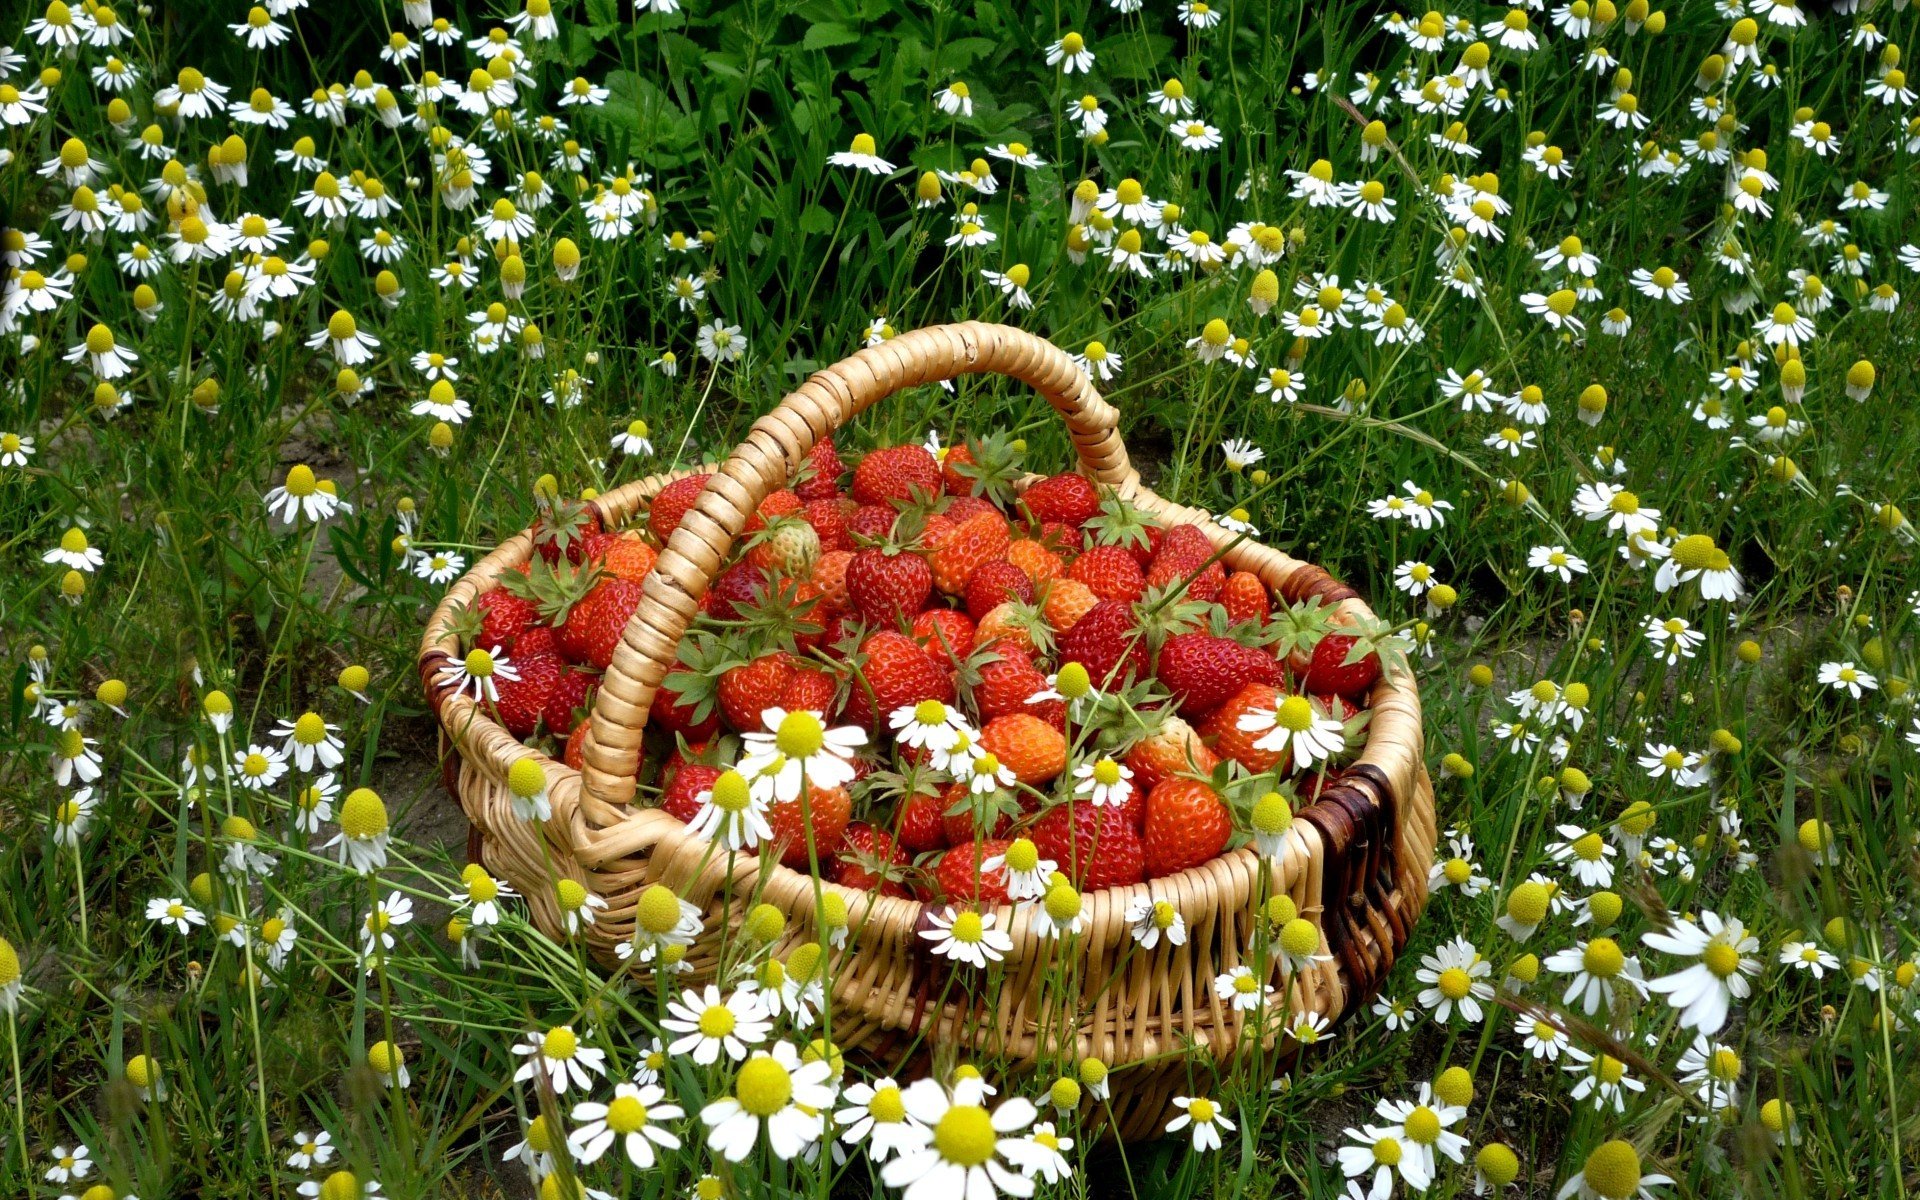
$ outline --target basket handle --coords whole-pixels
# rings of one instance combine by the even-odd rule
[[[598,690],[585,743],[582,783],[586,798],[610,805],[626,804],[635,795],[642,733],[656,692],[676,662],[679,643],[697,614],[698,605],[757,506],[804,464],[814,445],[878,401],[902,389],[968,374],[998,373],[1017,379],[1036,389],[1065,419],[1083,471],[1097,483],[1127,490],[1138,481],[1118,433],[1118,414],[1065,352],[1044,339],[1005,325],[968,322],[920,328],[863,350],[815,374],[754,425],[684,517],[642,584],[642,597]],[[630,515],[641,494],[620,489],[601,499],[602,514],[615,522]]]

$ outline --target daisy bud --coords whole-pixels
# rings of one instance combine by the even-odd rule
[[[1490,687],[1494,681],[1494,675],[1490,666],[1483,663],[1474,665],[1469,669],[1468,677],[1471,684],[1480,688]]]
[[[1462,1107],[1471,1105],[1476,1095],[1472,1075],[1464,1067],[1452,1066],[1443,1071],[1434,1083],[1434,1094],[1448,1105]]]
[[[1490,1143],[1479,1150],[1474,1159],[1476,1171],[1495,1189],[1505,1188],[1516,1180],[1519,1172],[1519,1163],[1514,1151],[1502,1143]]]
[[[776,941],[786,930],[786,916],[776,906],[764,902],[757,905],[750,911],[744,924],[744,931],[749,938],[758,942],[769,943]]]

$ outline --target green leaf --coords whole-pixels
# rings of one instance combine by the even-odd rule
[[[803,49],[810,51],[821,50],[854,43],[860,41],[860,34],[836,22],[823,22],[810,27],[802,42]]]
[[[820,205],[814,204],[808,206],[803,212],[799,221],[799,227],[803,232],[811,235],[820,236],[831,233],[835,225],[835,217]]]

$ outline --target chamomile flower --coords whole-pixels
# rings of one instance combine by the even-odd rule
[[[833,1066],[825,1056],[802,1063],[799,1052],[788,1042],[774,1041],[769,1051],[757,1052],[741,1064],[735,1076],[731,1093],[708,1104],[699,1115],[708,1130],[707,1146],[728,1162],[743,1162],[760,1142],[764,1129],[766,1146],[782,1161],[795,1158],[821,1137],[826,1127],[820,1116],[834,1104]]]
[[[1493,999],[1493,986],[1488,980],[1492,967],[1465,937],[1458,937],[1443,944],[1432,954],[1424,955],[1415,976],[1417,981],[1426,985],[1417,996],[1418,1002],[1432,1012],[1436,1021],[1442,1024],[1448,1023],[1456,1010],[1465,1022],[1478,1024],[1486,1015],[1483,1005]]]
[[[1185,919],[1172,902],[1149,894],[1130,900],[1125,916],[1132,937],[1143,950],[1153,950],[1164,940],[1170,946],[1183,946],[1187,940]]]
[[[593,1164],[618,1142],[629,1163],[643,1170],[654,1167],[657,1149],[673,1150],[681,1148],[681,1140],[662,1123],[679,1120],[685,1113],[679,1106],[665,1102],[665,1091],[657,1085],[638,1085],[624,1081],[616,1084],[609,1102],[584,1101],[573,1106],[571,1114],[575,1127],[568,1137],[569,1147],[577,1162]]]
[[[1085,37],[1078,32],[1070,31],[1049,45],[1045,53],[1045,62],[1047,66],[1059,68],[1064,75],[1090,72],[1096,56],[1088,46]]]
[[[981,913],[947,906],[942,912],[929,912],[927,919],[932,928],[920,931],[920,936],[931,944],[931,951],[934,955],[983,969],[991,962],[1000,962],[1013,948],[1011,939],[1005,932],[994,928],[995,914],[991,912]]]
[[[1844,692],[1857,701],[1865,692],[1875,690],[1880,686],[1875,676],[1859,667],[1851,661],[1830,661],[1821,664],[1817,674],[1818,682],[1838,692]]]
[[[865,1144],[868,1157],[878,1164],[924,1144],[924,1127],[906,1108],[903,1087],[890,1075],[869,1082],[861,1081],[848,1085],[839,1098],[847,1105],[835,1113],[835,1123],[840,1129],[840,1140],[848,1146]]]
[[[1073,775],[1078,782],[1074,785],[1075,795],[1086,797],[1094,806],[1123,806],[1133,794],[1133,773],[1130,768],[1110,757],[1103,757],[1095,761],[1084,762],[1074,770]]]
[[[194,927],[206,925],[206,916],[182,897],[160,897],[147,900],[145,911],[146,919],[174,929],[183,936],[189,935]]]
[[[1347,746],[1344,726],[1315,701],[1305,696],[1293,695],[1280,700],[1273,709],[1256,710],[1241,715],[1237,726],[1240,731],[1261,734],[1254,744],[1257,750],[1289,754],[1295,770],[1311,770],[1315,765],[1343,752]]]
[[[1680,1027],[1697,1029],[1703,1034],[1714,1034],[1724,1026],[1733,1002],[1747,998],[1753,988],[1749,977],[1759,974],[1762,963],[1754,954],[1759,948],[1758,940],[1750,935],[1738,918],[1723,918],[1708,910],[1702,913],[1698,923],[1684,916],[1663,930],[1650,931],[1641,937],[1644,945],[1667,954],[1698,960],[1678,973],[1647,980],[1646,989],[1664,995],[1678,1011]]]
[[[1234,1131],[1236,1127],[1223,1108],[1214,1100],[1203,1097],[1175,1096],[1173,1104],[1181,1113],[1168,1123],[1165,1131],[1170,1134],[1191,1128],[1191,1147],[1197,1152],[1219,1149],[1222,1145],[1222,1131]]]
[[[1610,1009],[1615,997],[1630,991],[1647,994],[1638,959],[1625,953],[1614,938],[1599,936],[1554,952],[1541,962],[1547,970],[1571,976],[1561,1002],[1570,1007],[1577,1006],[1588,1016]]]
[[[762,713],[764,727],[775,732],[751,732],[743,735],[745,746],[738,770],[774,801],[791,802],[799,797],[803,780],[811,788],[832,789],[852,781],[855,771],[850,761],[855,751],[866,744],[867,734],[855,726],[828,728],[820,714],[801,710],[790,712],[775,706]]]
[[[584,1044],[571,1025],[558,1025],[541,1032],[530,1031],[512,1047],[513,1053],[526,1060],[515,1070],[514,1081],[523,1082],[540,1079],[557,1095],[564,1095],[570,1086],[585,1090],[592,1086],[593,1078],[606,1074],[606,1054],[603,1050]]]

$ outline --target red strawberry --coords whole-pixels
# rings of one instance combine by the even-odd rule
[[[812,469],[810,475],[795,486],[795,491],[803,501],[812,502],[839,496],[839,478],[844,472],[844,466],[830,437],[822,437],[815,444],[809,455],[809,462]]]
[[[907,635],[893,630],[882,630],[869,635],[859,649],[865,660],[859,676],[852,682],[845,708],[845,720],[875,731],[895,709],[927,699],[951,702],[955,693],[951,674],[935,664],[917,642]]]
[[[600,674],[572,667],[563,674],[543,710],[543,714],[547,729],[557,735],[560,730],[570,730],[576,722],[574,713],[589,706],[591,694],[600,681]]]
[[[1082,475],[1065,473],[1038,480],[1027,488],[1020,499],[1035,520],[1042,522],[1057,522],[1077,528],[1100,512],[1100,499],[1096,487]]]
[[[787,711],[805,710],[826,714],[832,712],[838,686],[835,676],[826,671],[802,668],[796,669],[779,695],[778,706]]]
[[[1226,580],[1226,568],[1218,561],[1208,561],[1215,553],[1213,545],[1199,528],[1193,525],[1178,525],[1168,529],[1147,571],[1146,582],[1148,587],[1159,587],[1192,577],[1187,587],[1187,597],[1200,602],[1210,602],[1217,598]]]
[[[1046,677],[1019,648],[1001,645],[994,648],[999,659],[981,664],[977,670],[978,679],[971,688],[971,701],[982,726],[1001,716],[1020,712],[1037,712],[1038,706],[1030,706],[1027,701],[1036,693],[1047,689]]]
[[[852,550],[854,546],[848,531],[849,510],[838,496],[810,501],[802,511],[802,517],[815,529],[822,553],[842,550]]]
[[[971,842],[946,851],[933,867],[934,885],[939,897],[950,903],[976,902],[988,905],[1003,905],[1011,902],[1006,889],[1006,873],[1004,864],[984,874],[980,868],[987,859],[1004,855],[1009,842],[1002,840],[990,840],[976,844]]]
[[[1045,547],[1069,561],[1075,558],[1085,549],[1086,537],[1081,529],[1059,522],[1043,522],[1040,528],[1040,540]]]
[[[862,539],[870,542],[883,539],[890,535],[898,514],[892,509],[883,505],[863,505],[856,508],[847,518],[846,525],[849,540],[858,546]]]
[[[1006,812],[994,811],[991,828],[982,830],[977,826],[975,810],[970,805],[957,812],[953,811],[969,794],[968,784],[955,783],[948,786],[940,799],[942,810],[942,825],[946,844],[953,846],[968,845],[979,839],[990,840],[1008,837],[1013,818]]]
[[[943,485],[946,495],[953,497],[963,497],[971,495],[975,481],[959,468],[972,465],[975,461],[973,453],[967,444],[960,442],[949,447],[944,457],[940,460]]]
[[[569,562],[577,564],[585,560],[588,538],[601,532],[602,526],[596,511],[582,503],[561,500],[554,503],[551,509],[537,519],[531,531],[536,550],[547,563],[557,563],[563,554]]]
[[[591,724],[590,720],[582,718],[569,734],[564,747],[563,758],[564,764],[577,772],[584,768],[584,753],[586,737]]]
[[[531,656],[539,654],[560,654],[557,631],[546,625],[534,625],[521,632],[510,649],[515,656]]]
[[[917,445],[902,445],[877,449],[865,456],[855,470],[852,485],[852,495],[861,504],[902,506],[913,501],[916,490],[930,497],[940,495],[944,489],[944,482],[938,462],[924,447]]]
[[[845,788],[821,789],[809,787],[804,812],[801,799],[774,803],[768,807],[767,819],[773,833],[771,842],[784,866],[805,871],[816,858],[823,870],[839,849],[852,812],[850,795]],[[813,854],[810,858],[807,836],[808,818],[812,820]]]
[[[1005,558],[997,558],[979,565],[966,584],[966,603],[969,614],[977,622],[998,605],[1011,600],[1030,604],[1034,598],[1034,586],[1026,572]]]
[[[683,822],[690,823],[697,815],[701,806],[701,797],[712,789],[713,784],[723,772],[718,768],[701,764],[685,764],[675,771],[662,790],[659,803],[660,808]]]
[[[1270,601],[1265,585],[1257,574],[1249,571],[1235,571],[1228,576],[1218,600],[1226,610],[1229,621],[1235,624],[1245,623],[1266,624],[1270,611]]]
[[[952,670],[973,651],[976,638],[975,624],[967,615],[956,610],[936,608],[921,612],[913,619],[912,634],[937,664]]]
[[[1060,662],[1076,661],[1086,668],[1095,687],[1102,689],[1123,687],[1148,671],[1148,654],[1144,639],[1139,634],[1130,602],[1108,598],[1098,603],[1058,638],[1058,656]]]
[[[1381,669],[1378,653],[1368,652],[1356,662],[1348,664],[1346,660],[1357,639],[1349,634],[1329,633],[1320,639],[1309,654],[1297,651],[1289,658],[1302,691],[1316,693],[1333,693],[1350,697],[1364,696],[1380,677]]]
[[[1067,576],[1084,584],[1103,600],[1118,600],[1130,603],[1140,599],[1147,587],[1147,580],[1138,563],[1126,549],[1118,546],[1095,546],[1080,553],[1068,568]]]
[[[703,609],[718,620],[737,620],[740,616],[738,605],[753,603],[755,590],[764,590],[767,586],[765,575],[758,567],[743,561],[724,570],[714,581],[702,602]]]
[[[607,668],[630,620],[641,599],[642,585],[625,579],[608,578],[595,585],[579,603],[573,606],[560,630],[560,643],[563,654],[572,662],[589,664],[601,670]]]
[[[1145,795],[1165,779],[1181,774],[1210,774],[1220,761],[1220,757],[1202,741],[1199,732],[1178,716],[1166,716],[1154,731],[1134,745],[1128,752],[1126,764],[1133,773],[1132,785],[1137,795]]]
[[[900,881],[910,863],[908,856],[889,835],[864,822],[853,822],[846,828],[841,849],[833,860],[831,873],[833,881],[848,888],[890,896],[907,896],[907,890]]]
[[[656,494],[650,503],[647,520],[648,528],[659,545],[664,546],[685,515],[691,508],[711,478],[707,473],[686,477],[669,484]]]
[[[657,690],[655,699],[649,711],[649,721],[668,733],[676,733],[691,743],[703,741],[711,736],[718,728],[721,716],[716,706],[702,719],[695,721],[696,705],[681,703],[679,693],[663,685]]]
[[[1247,683],[1281,684],[1283,674],[1279,661],[1270,654],[1226,638],[1204,633],[1183,633],[1170,636],[1160,650],[1155,674],[1174,696],[1182,715],[1192,717],[1206,714],[1227,701]]]
[[[510,653],[514,653],[518,637],[538,620],[538,608],[531,600],[519,596],[504,586],[483,593],[473,605],[479,616],[479,628],[472,641],[472,645],[485,650],[497,646]]]
[[[925,608],[932,588],[932,574],[926,560],[918,555],[893,548],[883,549],[870,547],[856,552],[847,569],[846,582],[853,609],[872,626],[895,627],[903,618],[909,620]]]
[[[1027,833],[1044,858],[1053,860],[1084,893],[1139,883],[1147,877],[1141,837],[1121,807],[1097,806],[1082,800],[1056,805],[1045,812]]]
[[[1283,695],[1273,686],[1254,682],[1243,688],[1205,719],[1201,727],[1202,735],[1209,739],[1217,753],[1240,763],[1255,774],[1282,768],[1289,757],[1288,752],[1256,749],[1254,744],[1266,736],[1265,731],[1246,731],[1239,728],[1240,718],[1255,711],[1272,711]]]
[[[498,695],[495,707],[501,722],[513,736],[524,738],[532,735],[537,729],[548,702],[559,684],[566,666],[558,656],[537,655],[523,659],[513,658],[509,664],[519,675],[518,680],[510,680],[503,675],[494,676]]]
[[[957,523],[963,523],[981,515],[990,513],[1001,516],[1003,522],[1007,519],[989,500],[979,496],[964,495],[951,497],[941,515]]]
[[[946,845],[943,818],[943,803],[941,797],[916,794],[901,801],[896,817],[897,827],[895,831],[899,846],[908,853],[917,854],[939,849]]]
[[[1175,778],[1161,782],[1147,797],[1145,826],[1142,836],[1149,879],[1168,876],[1210,861],[1224,850],[1233,832],[1232,814],[1210,784],[1199,780]]]
[[[745,664],[728,669],[720,675],[717,686],[719,704],[729,726],[740,732],[763,732],[762,712],[778,705],[783,692],[795,673],[794,659],[783,651],[760,656]]]

